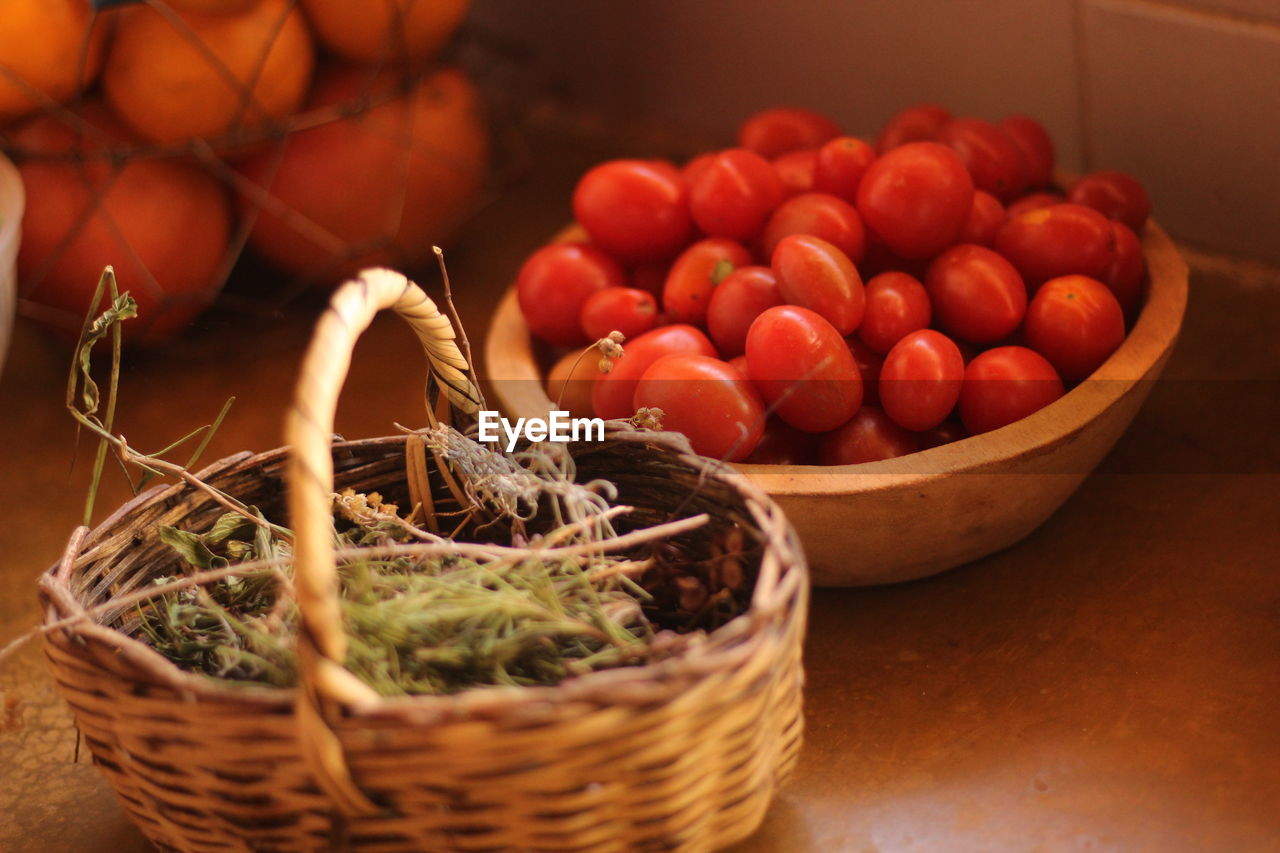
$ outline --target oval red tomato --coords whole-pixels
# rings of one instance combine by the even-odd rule
[[[1130,175],[1117,171],[1098,171],[1084,176],[1071,186],[1067,196],[1068,201],[1086,206],[1098,211],[1108,218],[1122,222],[1137,233],[1141,233],[1151,211],[1151,202],[1145,189],[1139,181]]]
[[[773,159],[772,164],[782,184],[785,196],[792,196],[813,191],[814,187],[816,152],[812,150],[801,150],[792,152]]]
[[[951,149],[933,142],[912,142],[893,149],[872,163],[864,175],[857,194],[857,208],[865,226],[894,253],[909,259],[930,257],[955,242],[972,206],[973,182],[963,163]]]
[[[918,432],[934,428],[947,418],[958,400],[965,369],[964,360],[954,342],[937,331],[926,329],[908,334],[887,353],[879,378],[879,398],[884,412],[897,424],[905,429]]]
[[[862,385],[852,354],[837,330],[819,314],[804,307],[785,305],[768,309],[755,320],[747,335],[746,352],[751,379],[782,419],[792,426],[807,432],[824,432],[842,424],[858,409],[862,399]]]
[[[1009,201],[1021,194],[1027,185],[1027,163],[1022,150],[1003,129],[985,120],[969,117],[952,119],[939,130],[937,140],[955,151],[971,175],[976,188],[989,192],[1002,201]]]
[[[712,294],[717,285],[735,269],[752,263],[750,252],[739,243],[723,238],[707,238],[694,243],[678,256],[669,269],[662,293],[662,308],[673,321],[700,325],[704,324]]]
[[[812,181],[814,190],[833,195],[851,203],[855,202],[858,188],[867,169],[875,159],[875,150],[861,139],[850,137],[837,137],[824,144],[816,153],[813,166]]]
[[[976,356],[966,368],[959,401],[959,411],[966,429],[972,434],[987,432],[1024,418],[1063,396],[1063,383],[1051,364],[1042,356],[1026,347],[1006,346],[988,350]]]
[[[877,152],[882,155],[886,152],[909,142],[934,140],[942,126],[951,119],[951,112],[937,104],[923,103],[909,107],[892,116],[878,135],[875,148]]]
[[[621,332],[628,340],[652,329],[657,317],[657,304],[652,294],[642,290],[622,287],[614,287],[595,292],[583,303],[580,320],[582,329],[588,340],[597,340],[607,336],[613,331]]]
[[[581,243],[564,243],[545,246],[537,250],[526,260],[517,276],[517,297],[527,324],[534,335],[556,345],[573,346],[587,341],[580,322],[582,307],[590,296],[607,288],[621,287],[625,282],[625,273],[614,260],[593,246]]]
[[[861,323],[865,308],[865,297],[861,279],[852,261],[836,246],[820,238],[807,235],[791,235],[780,240],[772,255],[772,267],[777,277],[779,289],[784,301],[813,310],[830,322],[841,335],[851,334]]]
[[[573,208],[576,219],[587,231],[593,243],[623,262],[655,261],[671,257],[688,242],[692,234],[692,224],[684,182],[679,171],[669,164],[651,160],[612,160],[594,167],[581,178],[574,191]]]
[[[1006,220],[1006,212],[999,200],[989,193],[982,190],[975,190],[970,211],[958,237],[959,242],[988,246],[994,245],[996,236]]]
[[[756,317],[769,308],[784,304],[773,269],[760,266],[744,266],[735,270],[718,285],[712,294],[706,318],[708,333],[722,356],[731,358],[744,352],[747,334]]]
[[[1049,186],[1052,182],[1055,159],[1055,152],[1051,137],[1039,122],[1027,116],[1015,114],[1006,117],[1000,122],[1000,126],[1021,150],[1027,166],[1027,185],[1033,187]]]
[[[887,353],[897,342],[910,333],[928,327],[932,316],[929,296],[921,282],[906,273],[891,271],[874,276],[865,286],[866,308],[863,320],[858,329],[858,337],[873,351],[880,354]]]
[[[863,257],[865,250],[865,231],[860,217],[854,207],[840,198],[824,193],[805,193],[786,200],[775,209],[766,224],[762,236],[763,257],[772,258],[778,243],[785,237],[795,234],[809,235],[823,239],[839,248],[856,265]]]
[[[872,350],[856,336],[849,336],[844,339],[854,359],[862,385],[863,392],[862,399],[864,404],[879,405],[878,382],[884,359],[883,355]]]
[[[915,435],[894,423],[883,411],[872,406],[863,406],[851,419],[839,428],[823,436],[820,452],[821,461],[825,465],[839,465],[858,464],[884,460],[916,452],[919,448],[919,442]]]
[[[1093,373],[1123,342],[1125,335],[1123,312],[1116,298],[1106,286],[1097,280],[1081,275],[1070,275],[1048,280],[1038,291],[1026,310],[1025,335],[1027,343],[1049,361],[1064,380],[1079,381]]]
[[[1136,317],[1141,304],[1146,269],[1141,244],[1133,231],[1121,221],[1111,221],[1116,250],[1114,259],[1103,280],[1119,302],[1127,320],[1131,323]]]
[[[771,163],[747,149],[730,149],[718,153],[691,178],[689,186],[689,208],[695,224],[707,235],[747,242],[758,236],[770,214],[784,198],[783,185]]]
[[[606,419],[631,417],[635,411],[633,400],[637,382],[651,365],[661,357],[673,354],[694,354],[715,357],[716,351],[710,340],[697,328],[682,323],[656,328],[624,343],[624,356],[615,360],[611,372],[598,376],[592,389],[592,406],[597,416]]]
[[[1028,211],[1049,207],[1066,202],[1065,196],[1060,193],[1045,191],[1036,191],[1023,196],[1008,205],[1005,212],[1006,222]]]
[[[1078,204],[1064,203],[1023,213],[1010,219],[997,235],[995,247],[1019,272],[1030,290],[1050,278],[1071,274],[1079,274],[1097,278],[1104,277],[1114,258],[1114,240],[1109,221],[1095,210]]]
[[[740,146],[768,158],[775,158],[796,150],[817,148],[830,139],[841,134],[840,126],[828,117],[812,110],[792,107],[778,107],[764,110],[750,116],[739,128],[738,139]]]
[[[943,331],[973,344],[990,344],[1005,338],[1019,326],[1026,311],[1027,293],[1024,283],[1014,266],[998,253],[985,247],[971,244],[960,244],[941,253],[930,265],[925,282],[936,323]]]
[[[696,453],[725,461],[739,461],[749,456],[759,442],[765,423],[764,406],[755,388],[732,366],[714,357],[692,354],[672,354],[658,359],[645,371],[636,388],[633,399],[634,408],[655,407],[663,411],[662,425],[664,430],[680,432],[685,435]]]

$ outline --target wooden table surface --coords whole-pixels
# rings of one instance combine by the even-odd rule
[[[776,801],[762,829],[738,853],[831,853],[835,851],[1280,851],[1280,450],[1280,278],[1264,271],[1197,261],[1185,333],[1167,374],[1124,439],[1067,505],[1030,538],[1002,553],[931,579],[886,588],[816,591],[807,648],[807,743],[796,778]],[[130,356],[123,380],[121,430],[135,447],[155,448],[211,419],[227,395],[239,398],[206,458],[280,445],[280,419],[317,303],[304,300],[265,320],[219,311],[168,352]],[[23,324],[0,385],[0,645],[35,624],[34,578],[55,559],[81,512],[87,452],[69,477],[74,430],[61,405],[68,352]],[[146,851],[91,763],[74,761],[74,730],[45,673],[38,644],[30,644],[0,668],[0,851]],[[477,346],[497,298],[524,255],[568,218],[568,193],[575,175],[603,152],[580,146],[557,154],[486,211],[448,255],[463,317]],[[361,340],[337,426],[348,438],[388,434],[395,423],[420,424],[416,343],[393,317],[385,317]],[[114,477],[103,491],[99,516],[125,499],[125,486]]]

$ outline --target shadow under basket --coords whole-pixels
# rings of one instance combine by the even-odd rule
[[[743,612],[674,655],[658,662],[588,673],[548,687],[477,687],[452,695],[381,698],[361,704],[305,701],[318,687],[303,664],[299,689],[250,686],[186,672],[127,632],[133,609],[109,603],[177,570],[177,559],[154,535],[159,524],[205,531],[225,509],[204,492],[184,484],[152,489],[127,503],[93,531],[77,530],[62,560],[40,580],[46,625],[83,616],[46,633],[46,656],[85,742],[135,823],[160,849],[186,851],[555,851],[707,851],[733,844],[757,829],[775,791],[794,766],[801,743],[801,645],[808,603],[808,572],[794,532],[771,499],[732,470],[692,454],[682,437],[612,426],[603,442],[570,444],[581,482],[603,477],[618,485],[618,502],[636,507],[626,521],[636,527],[707,512],[710,522],[670,540],[711,576],[717,539],[734,527],[745,537]],[[332,444],[333,486],[402,497],[407,493],[406,452],[420,437],[413,434]],[[222,459],[199,474],[200,479],[279,519],[285,494],[297,484],[288,448]],[[371,809],[353,810],[319,777],[313,755],[332,748]],[[306,725],[319,706],[324,725]]]

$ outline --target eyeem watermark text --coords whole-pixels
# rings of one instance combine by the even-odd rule
[[[506,442],[506,451],[512,452],[521,437],[531,442],[549,441],[559,443],[582,441],[604,441],[604,421],[599,418],[573,418],[568,411],[556,410],[549,412],[549,419],[535,418],[517,418],[514,423],[490,410],[480,410],[478,425],[478,440],[484,443],[497,443],[501,441],[499,429]]]

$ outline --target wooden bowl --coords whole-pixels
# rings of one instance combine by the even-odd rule
[[[930,575],[1004,549],[1031,533],[1065,502],[1127,429],[1165,365],[1179,334],[1187,299],[1188,267],[1165,232],[1149,221],[1141,238],[1151,280],[1146,302],[1125,343],[1088,380],[1037,413],[997,430],[891,460],[848,466],[796,466],[734,465],[779,502],[799,533],[809,559],[813,582],[820,586],[852,586],[904,581]],[[510,416],[544,416],[553,405],[543,390],[543,367],[539,365],[512,287],[501,302],[490,327],[485,350],[488,370],[500,403]],[[568,240],[582,233],[570,227],[555,239]]]
[[[17,169],[9,159],[0,153],[0,371],[2,373],[11,336],[15,312],[17,284],[16,271],[16,260],[19,247],[21,222],[23,217],[25,196],[23,182]]]

